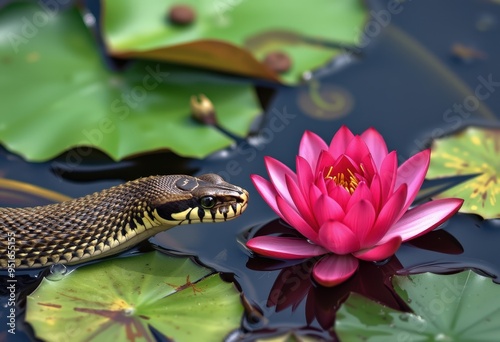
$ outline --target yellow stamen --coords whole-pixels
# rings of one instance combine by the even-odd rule
[[[359,165],[361,169],[361,171],[364,173],[362,174],[366,174],[366,171],[363,164],[364,163],[360,163]]]
[[[349,169],[347,169],[348,174],[349,174],[347,178],[345,173],[337,173],[337,175],[332,175],[333,170],[333,166],[331,166],[328,170],[327,174],[324,179],[329,179],[333,181],[338,185],[343,187],[345,189],[351,194],[354,192],[357,187],[359,183],[359,181],[352,171]]]

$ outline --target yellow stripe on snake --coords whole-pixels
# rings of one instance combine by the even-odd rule
[[[42,267],[54,264],[74,264],[116,254],[160,232],[181,224],[204,222],[222,222],[239,216],[246,208],[248,201],[248,191],[226,182],[219,176],[212,173],[196,177],[179,175],[153,176],[132,181],[83,197],[51,205],[28,208],[0,208],[0,230],[1,234],[0,251],[1,255],[0,267],[31,268]]]

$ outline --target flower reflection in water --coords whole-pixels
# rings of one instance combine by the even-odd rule
[[[314,280],[313,273],[314,266],[320,257],[314,257],[301,260],[279,260],[255,256],[248,259],[247,267],[254,270],[265,271],[280,270],[269,293],[266,306],[270,308],[274,307],[277,313],[289,308],[294,312],[305,299],[305,316],[307,324],[310,325],[316,320],[321,327],[327,330],[333,327],[336,311],[351,292],[355,292],[394,309],[402,311],[409,311],[408,305],[394,292],[391,283],[391,277],[396,274],[406,273],[395,255],[382,263],[368,262],[360,262],[357,273],[344,282],[334,287],[319,286]],[[462,246],[454,237],[444,230],[436,230],[412,241],[413,247],[449,254],[459,254],[463,252]],[[251,232],[253,238],[260,236],[292,237],[300,235],[277,218]],[[440,241],[439,248],[435,243],[436,239]]]

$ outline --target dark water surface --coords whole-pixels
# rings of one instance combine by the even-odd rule
[[[269,103],[259,135],[202,161],[182,159],[165,153],[139,157],[116,164],[98,153],[79,164],[64,155],[55,161],[31,165],[4,150],[0,151],[0,171],[2,177],[34,184],[74,197],[84,195],[137,177],[165,173],[198,173],[215,172],[250,191],[250,205],[242,217],[222,224],[182,226],[157,235],[150,241],[159,248],[197,257],[202,263],[219,271],[232,274],[249,301],[263,312],[264,318],[249,317],[242,322],[243,331],[234,338],[251,340],[260,334],[276,331],[301,330],[327,340],[335,339],[328,328],[332,327],[336,300],[352,290],[377,292],[390,305],[404,309],[404,305],[393,298],[383,288],[386,276],[402,268],[415,272],[430,271],[444,273],[470,266],[496,278],[500,273],[500,220],[484,221],[473,215],[457,215],[442,227],[447,233],[432,241],[404,245],[393,259],[386,265],[364,265],[355,279],[337,288],[327,289],[317,288],[309,281],[308,274],[311,264],[280,266],[261,258],[252,258],[243,245],[250,231],[254,235],[256,228],[276,219],[275,215],[259,196],[250,181],[250,174],[266,174],[263,157],[269,154],[293,168],[300,139],[305,129],[314,131],[328,141],[339,127],[344,124],[357,134],[372,126],[384,136],[390,149],[397,149],[400,163],[427,145],[429,139],[471,123],[496,126],[500,111],[500,86],[493,87],[490,96],[474,111],[454,112],[455,105],[463,105],[467,96],[473,96],[482,79],[490,79],[500,83],[500,6],[493,1],[429,1],[402,1],[402,11],[386,21],[380,19],[388,5],[383,1],[367,1],[379,18],[378,25],[366,26],[367,46],[362,49],[362,56],[342,68],[328,68],[318,71],[314,83],[292,88],[282,87],[276,89],[275,96]],[[326,107],[333,106],[330,96],[340,96],[348,113],[343,116],[323,110],[315,111],[321,117],[313,117],[299,102],[318,86]],[[457,43],[482,52],[482,57],[464,58],[453,53],[452,49]],[[1,205],[18,205],[13,197],[5,193]],[[436,241],[441,242],[448,253],[437,252]],[[1,331],[5,332],[5,312],[1,312]],[[19,205],[25,205],[29,199],[19,198]],[[297,281],[289,282],[291,273]],[[281,289],[281,295],[272,289]],[[19,334],[19,340],[28,340]]]

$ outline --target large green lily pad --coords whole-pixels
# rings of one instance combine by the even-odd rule
[[[487,219],[500,218],[500,129],[491,128],[469,127],[456,134],[435,140],[432,145],[431,162],[426,178],[430,179],[461,175],[479,175],[435,196],[437,198],[456,197],[465,199],[459,212],[478,214]]]
[[[335,328],[338,335],[342,341],[449,341],[497,341],[500,334],[500,287],[492,282],[491,278],[483,277],[470,270],[452,275],[438,275],[429,273],[410,276],[398,276],[394,278],[393,284],[398,294],[407,302],[413,313],[400,312],[381,305],[355,293],[351,294],[338,312]]]
[[[232,284],[223,282],[218,275],[205,268],[195,265],[190,259],[170,257],[157,252],[153,252],[139,256],[117,259],[79,268],[58,281],[44,279],[37,289],[27,298],[26,321],[32,325],[38,338],[54,341],[154,341],[150,327],[168,337],[178,341],[220,341],[232,330],[238,328],[243,310],[238,292]]]
[[[137,62],[122,72],[109,71],[99,54],[99,49],[76,8],[47,14],[37,4],[17,3],[0,9],[0,31],[5,32],[0,37],[0,90],[2,94],[2,111],[0,115],[0,140],[11,150],[31,161],[45,161],[71,148],[80,147],[77,151],[82,158],[89,154],[89,149],[80,146],[90,146],[103,150],[116,160],[132,155],[154,150],[169,149],[182,156],[201,158],[215,151],[230,145],[235,141],[213,127],[200,124],[191,119],[189,103],[191,96],[203,93],[214,103],[220,125],[237,136],[246,136],[252,122],[261,111],[252,86],[217,76],[158,63]]]
[[[334,0],[290,1],[285,3],[278,1],[256,0],[249,1],[237,0],[187,0],[180,2],[176,0],[146,0],[142,1],[126,0],[103,0],[104,23],[103,28],[105,40],[111,53],[123,57],[137,56],[177,62],[274,80],[281,80],[287,83],[296,83],[304,71],[317,68],[343,51],[338,45],[355,45],[359,43],[366,17],[366,10],[362,2],[357,0]],[[275,50],[286,52],[292,58],[292,68],[281,76],[260,63],[266,54]],[[181,3],[189,5],[196,11],[196,19],[191,25],[177,26],[168,20],[168,12],[172,5]]]

